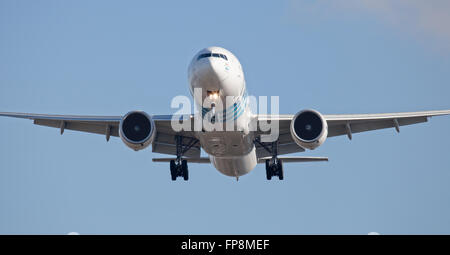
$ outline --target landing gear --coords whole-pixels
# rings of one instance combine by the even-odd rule
[[[175,160],[171,160],[170,163],[170,169],[171,177],[172,181],[175,181],[178,175],[178,167],[175,162]]]
[[[182,170],[182,175],[185,181],[187,181],[189,178],[189,174],[188,169],[187,162],[186,160],[182,160],[181,168]]]
[[[284,178],[283,166],[282,162],[278,157],[278,143],[277,141],[273,142],[270,144],[266,144],[261,142],[260,139],[256,139],[255,142],[262,146],[265,150],[271,154],[272,154],[272,158],[265,161],[266,171],[266,176],[267,180],[271,180],[273,176],[278,176],[279,180],[283,180]]]
[[[282,161],[278,159],[278,174],[279,180],[284,180],[284,173]]]
[[[177,177],[183,177],[184,180],[187,181],[189,180],[189,175],[187,161],[182,159],[182,154],[183,156],[184,151],[182,147],[182,139],[184,139],[180,136],[175,136],[176,142],[176,152],[177,156],[176,160],[171,160],[170,163],[170,167],[171,179],[172,181],[176,181]],[[185,148],[186,151],[191,147],[188,147],[187,150]],[[193,146],[194,144],[190,145]]]
[[[270,160],[266,160],[265,164],[266,168],[266,176],[267,180],[271,180],[273,175],[273,172],[270,165]]]
[[[171,177],[172,181],[176,181],[177,177],[183,177],[183,178],[186,182],[189,178],[187,162],[186,160],[182,160],[181,163],[182,164],[176,162],[175,160],[171,160],[170,163],[170,169]]]
[[[266,160],[266,174],[267,180],[271,180],[273,176],[278,176],[279,180],[283,180],[284,179],[283,166],[282,161],[279,159],[275,157],[276,158]]]

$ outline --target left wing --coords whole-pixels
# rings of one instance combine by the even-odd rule
[[[407,112],[399,113],[364,114],[323,115],[328,125],[328,137],[346,135],[351,139],[353,133],[357,133],[374,130],[389,128],[395,128],[399,133],[400,129],[400,126],[410,125],[425,122],[427,122],[430,117],[450,114],[450,110],[440,110],[436,111]],[[304,151],[301,147],[295,144],[290,133],[290,127],[291,121],[294,115],[257,115],[258,128],[260,125],[261,120],[265,122],[274,119],[279,120],[279,138],[278,142],[280,147],[285,146],[292,146],[294,143],[299,149],[296,151]],[[268,156],[262,149],[258,157],[263,157]],[[266,134],[267,132],[258,131],[256,135]],[[286,154],[282,150],[277,154]]]
[[[397,132],[400,132],[400,126],[410,125],[427,122],[430,117],[450,114],[450,110],[439,110],[437,111],[407,112],[401,113],[392,113],[370,114],[360,114],[338,115],[324,115],[324,117],[327,121],[328,127],[328,137],[343,135],[347,135],[351,139],[351,134],[368,131],[389,128],[395,128]]]
[[[95,116],[73,115],[56,115],[42,114],[22,113],[0,112],[0,116],[29,119],[32,120],[34,124],[56,128],[60,129],[60,133],[63,134],[66,129],[90,133],[105,135],[107,142],[111,136],[119,137],[119,126],[122,116]],[[187,157],[200,157],[200,144],[192,132],[180,131],[182,132],[174,132],[170,124],[172,119],[172,115],[154,115],[150,117],[155,123],[156,134],[155,135],[155,139],[152,144],[152,151],[158,153],[173,155],[176,155],[176,147],[175,136],[182,136],[182,148],[188,148],[183,155]]]

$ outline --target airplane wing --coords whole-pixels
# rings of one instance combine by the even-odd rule
[[[429,117],[450,114],[450,110],[443,110],[441,111],[429,111],[398,113],[331,115],[324,115],[328,125],[328,137],[332,137],[342,135],[346,135],[351,139],[353,133],[389,128],[395,128],[398,132],[400,126],[408,125],[426,122]],[[111,136],[119,137],[119,126],[122,116],[93,116],[71,115],[56,115],[40,114],[20,113],[0,112],[0,116],[3,116],[28,119],[33,120],[33,124],[51,127],[59,129],[62,135],[65,129],[105,135],[107,142]],[[176,147],[175,136],[181,136],[183,147],[190,148],[182,154],[186,157],[199,158],[201,147],[193,132],[187,131],[175,132],[171,127],[172,115],[152,115],[152,119],[154,120],[157,134],[152,144],[152,151],[158,153],[176,155]],[[290,124],[294,115],[279,115],[275,116],[267,115],[257,115],[257,121],[266,121],[275,118],[279,121],[280,132],[278,140],[278,154],[280,155],[304,151],[304,149],[297,145],[293,140],[290,133]],[[271,153],[265,147],[264,143],[256,143],[257,158],[271,157]],[[257,136],[265,133],[257,131]],[[190,120],[193,121],[193,115]]]
[[[325,118],[329,127],[328,132],[328,137],[332,137],[342,135],[346,135],[351,139],[351,134],[374,130],[389,128],[395,128],[397,132],[400,132],[400,126],[410,125],[427,122],[429,117],[430,118],[434,116],[446,115],[450,114],[450,110],[441,110],[437,111],[428,111],[416,112],[394,113],[370,114],[331,115],[324,115]]]
[[[33,120],[33,124],[51,127],[59,129],[61,134],[63,134],[65,130],[72,130],[90,133],[105,135],[107,142],[111,136],[118,137],[119,135],[119,126],[122,116],[93,116],[71,115],[56,115],[42,114],[22,113],[0,112],[0,116],[28,119]],[[152,151],[158,153],[173,155],[176,155],[176,148],[175,135],[178,135],[182,137],[182,143],[185,148],[189,148],[183,155],[187,157],[200,157],[200,144],[192,132],[180,131],[182,132],[174,132],[171,126],[172,115],[155,115],[151,116],[155,123],[156,133],[155,138],[152,144]]]
[[[333,137],[335,136],[346,135],[352,140],[352,134],[374,130],[389,128],[395,128],[399,133],[400,129],[400,126],[410,125],[420,123],[427,122],[430,117],[450,114],[450,110],[440,110],[438,111],[428,111],[414,112],[392,113],[370,114],[353,114],[331,115],[323,115],[328,125],[328,137]],[[295,143],[292,138],[290,132],[290,127],[291,121],[294,115],[257,115],[258,125],[260,121],[267,121],[273,118],[279,121],[280,134],[278,142],[280,147],[288,145],[291,146]],[[262,145],[259,145],[260,151],[256,150],[259,152],[258,157],[266,157],[269,152],[264,152]],[[287,154],[283,151],[279,151],[279,154]],[[269,132],[257,132],[260,134],[264,134]],[[304,151],[298,145],[299,151]]]

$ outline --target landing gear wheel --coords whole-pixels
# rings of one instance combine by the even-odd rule
[[[183,177],[186,182],[189,178],[189,175],[187,162],[186,160],[182,160],[181,168]]]
[[[284,178],[284,174],[282,161],[278,159],[277,162],[277,169],[279,180],[283,180]]]
[[[271,180],[272,178],[272,170],[270,164],[270,160],[266,160],[265,164],[266,166],[266,176],[267,180]]]
[[[174,160],[171,160],[170,163],[170,167],[171,179],[172,181],[176,181],[177,175],[177,165],[176,165]]]

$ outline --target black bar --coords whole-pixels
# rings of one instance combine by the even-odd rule
[[[29,248],[33,250],[65,252],[75,252],[110,251],[129,254],[127,252],[138,251],[143,254],[176,254],[180,255],[213,254],[259,255],[316,253],[344,251],[354,251],[362,253],[375,251],[384,252],[399,251],[403,252],[410,249],[414,251],[418,248],[429,250],[441,247],[445,250],[450,242],[450,236],[405,236],[383,235],[374,236],[326,235],[305,236],[295,235],[105,235],[38,235],[34,236],[26,235],[18,235],[8,236],[0,236],[0,243],[4,249],[9,247],[17,251]]]

